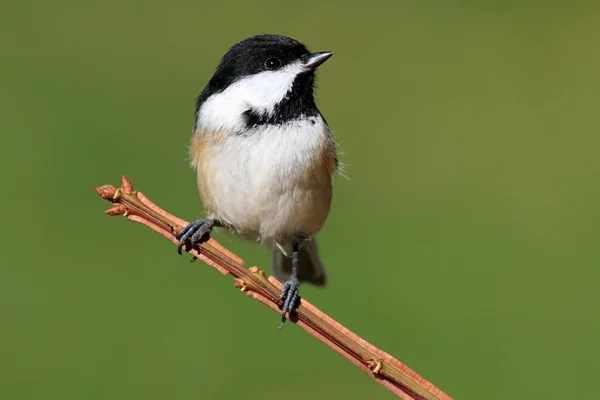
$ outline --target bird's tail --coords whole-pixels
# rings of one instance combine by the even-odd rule
[[[299,259],[298,278],[300,282],[308,282],[318,286],[324,286],[327,282],[327,275],[319,256],[316,241],[313,239],[302,242],[299,250]],[[278,248],[274,248],[272,258],[272,274],[281,282],[287,281],[291,275],[292,269],[292,258],[285,255]]]

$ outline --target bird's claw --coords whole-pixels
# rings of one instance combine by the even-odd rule
[[[212,230],[215,225],[215,220],[208,218],[200,219],[189,224],[180,231],[177,235],[179,242],[177,250],[180,255],[182,254],[182,250],[185,246],[186,251],[193,249],[196,245],[207,239]]]
[[[280,329],[286,321],[286,314],[290,313],[296,309],[298,305],[299,297],[298,293],[299,291],[299,283],[298,278],[292,277],[282,286],[278,301],[283,301],[282,312],[282,321],[279,327]]]

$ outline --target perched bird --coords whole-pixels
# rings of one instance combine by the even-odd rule
[[[333,52],[310,52],[305,45],[289,37],[270,34],[251,36],[236,44],[225,54],[212,77],[197,99],[196,120],[190,147],[191,164],[197,171],[197,184],[207,216],[188,225],[178,234],[180,255],[183,248],[190,249],[207,238],[214,227],[221,227],[273,248],[273,275],[284,283],[278,300],[282,301],[282,325],[287,314],[297,307],[299,283],[304,281],[319,285],[325,285],[327,276],[318,254],[314,236],[323,226],[329,213],[332,196],[331,177],[338,167],[336,145],[327,123],[315,105],[314,94],[315,69],[331,57]]]

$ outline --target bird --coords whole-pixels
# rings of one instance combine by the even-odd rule
[[[197,174],[197,185],[206,216],[187,225],[178,234],[178,253],[194,248],[209,237],[213,228],[221,228],[272,249],[272,274],[283,283],[278,301],[281,306],[281,327],[299,304],[299,287],[302,281],[324,287],[327,281],[327,275],[320,258],[315,237],[324,225],[330,211],[332,196],[332,176],[339,168],[337,145],[328,124],[316,105],[314,98],[315,70],[333,55],[332,51],[310,52],[306,46],[293,38],[274,34],[261,34],[246,38],[235,44],[225,53],[212,76],[196,100],[195,122],[189,150],[190,161]]]

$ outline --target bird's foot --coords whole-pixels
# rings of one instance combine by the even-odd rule
[[[286,314],[290,313],[296,309],[300,298],[298,294],[299,288],[299,280],[295,277],[291,277],[282,287],[278,301],[283,301],[282,314],[282,321],[279,327],[280,329],[284,324],[286,320]]]
[[[177,250],[180,255],[182,254],[182,250],[185,246],[186,251],[193,249],[198,244],[208,239],[209,236],[214,226],[218,226],[218,222],[211,218],[203,218],[205,219],[200,219],[189,224],[180,231],[177,235],[177,239],[179,239],[179,244]]]

